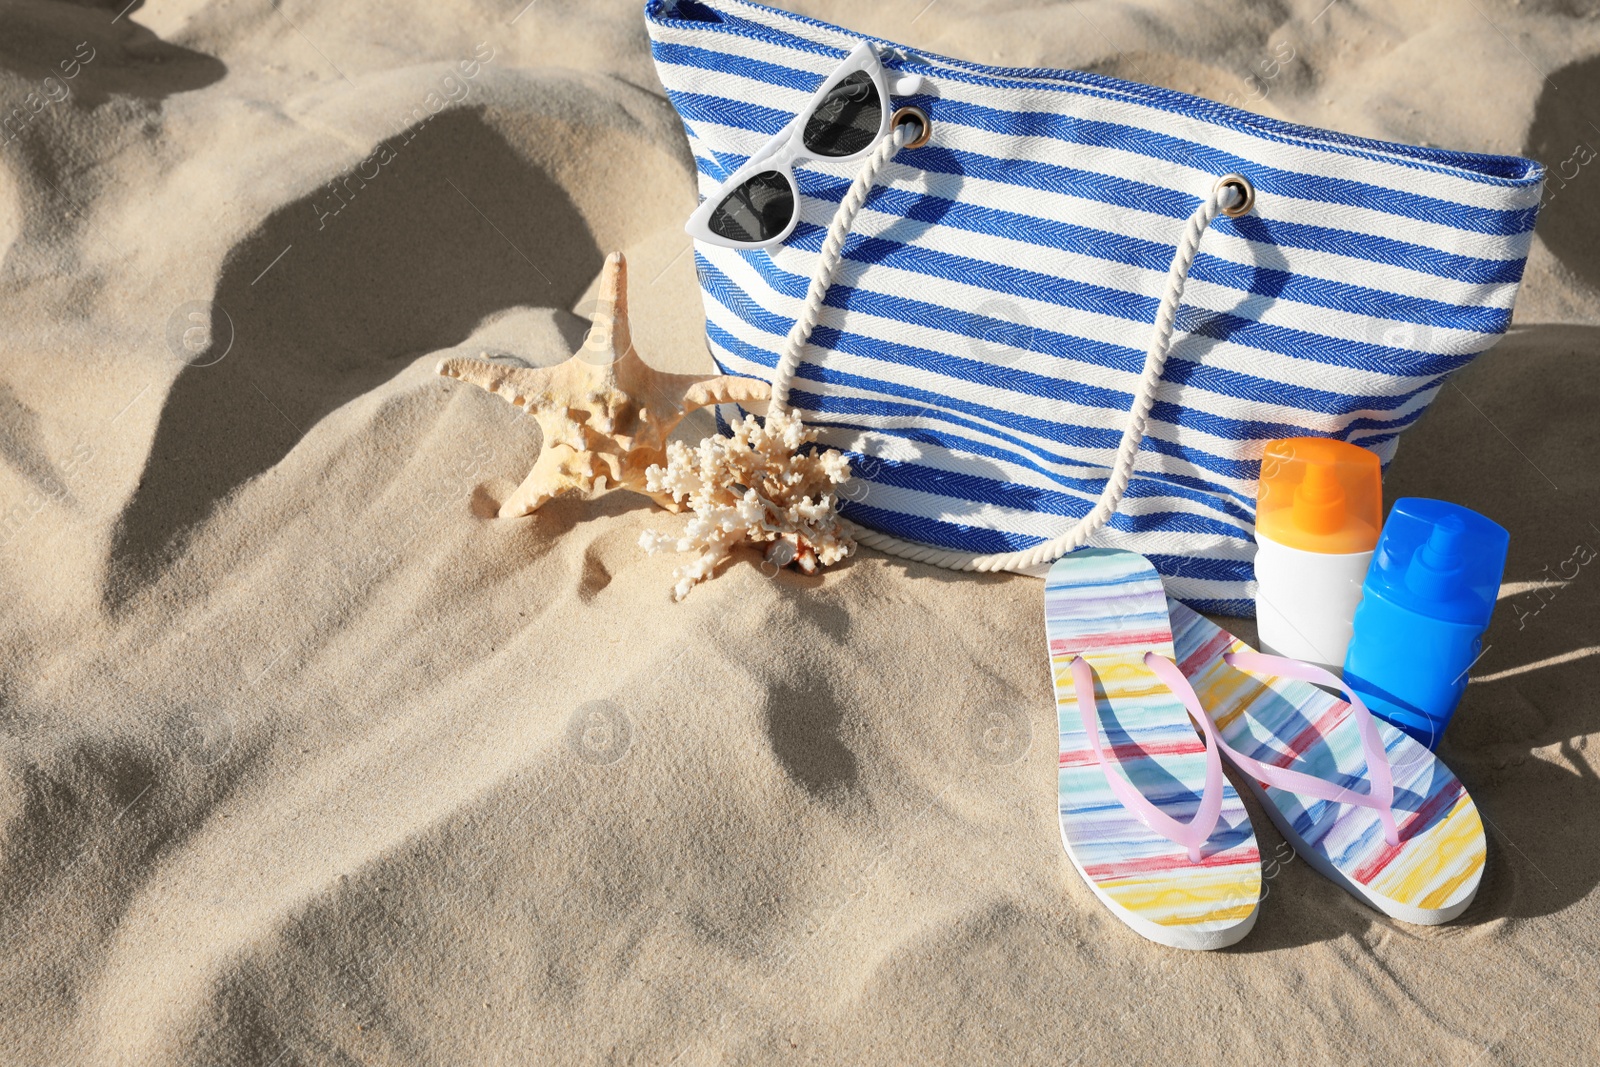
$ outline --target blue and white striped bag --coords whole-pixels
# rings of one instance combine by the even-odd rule
[[[1287,124],[1183,94],[1080,72],[980,67],[877,41],[890,75],[922,74],[918,95],[901,99],[932,119],[927,146],[884,151],[866,164],[807,160],[797,170],[800,222],[789,240],[768,252],[696,245],[711,352],[723,372],[773,379],[790,332],[803,335],[786,402],[830,445],[851,453],[860,489],[842,508],[868,544],[963,569],[1033,569],[1082,542],[1137,551],[1157,565],[1174,595],[1205,611],[1253,615],[1253,498],[1264,441],[1309,434],[1352,441],[1390,460],[1400,433],[1418,417],[1446,380],[1506,330],[1534,226],[1544,170],[1531,161],[1385,143]],[[741,0],[650,0],[645,11],[660,79],[685,124],[706,196],[790,121],[863,36]],[[1245,178],[1255,203],[1237,218],[1217,182],[1230,173]],[[798,329],[814,277],[824,282],[813,329]],[[840,224],[849,189],[870,177],[865,204]],[[844,240],[836,268],[821,254],[831,225]],[[1157,326],[1164,301],[1177,324],[1167,345]]]

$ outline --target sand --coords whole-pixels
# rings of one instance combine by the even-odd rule
[[[821,578],[766,573],[749,557],[674,606],[670,558],[642,554],[639,533],[672,520],[630,495],[555,502],[525,522],[490,517],[538,454],[538,431],[499,399],[431,374],[441,355],[495,350],[549,365],[577,344],[604,253],[630,257],[635,336],[647,360],[676,370],[711,370],[683,221],[695,200],[688,149],[653,72],[637,0],[378,4],[12,0],[0,7],[0,105],[23,111],[0,147],[0,1062],[7,1065],[697,1063],[1539,1063],[1592,1061],[1600,1044],[1600,780],[1597,769],[1600,566],[1600,534],[1600,442],[1594,417],[1600,324],[1600,19],[1574,0],[989,3],[978,0],[804,1],[803,12],[967,59],[1109,71],[1360,134],[1540,157],[1556,171],[1512,333],[1449,385],[1399,449],[1387,495],[1441,495],[1492,514],[1513,531],[1504,598],[1443,753],[1489,822],[1490,865],[1476,903],[1459,922],[1429,930],[1387,921],[1311,871],[1255,812],[1269,883],[1256,931],[1226,953],[1186,954],[1141,941],[1097,903],[1062,854],[1053,811],[1054,720],[1036,579],[957,576],[865,552]],[[1268,78],[1261,63],[1288,42],[1295,56]]]

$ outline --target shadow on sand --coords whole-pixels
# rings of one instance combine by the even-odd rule
[[[474,108],[438,115],[406,141],[397,137],[392,161],[337,178],[344,205],[327,186],[275,212],[228,256],[211,302],[152,311],[168,321],[167,337],[175,356],[186,361],[167,398],[143,477],[113,537],[109,596],[114,609],[156,578],[195,526],[231,491],[281,460],[321,417],[402,370],[416,355],[461,343],[487,314],[518,305],[568,309],[598,271],[602,257],[565,192],[514,152]]]

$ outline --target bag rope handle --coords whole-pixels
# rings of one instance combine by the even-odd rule
[[[1079,547],[1111,520],[1128,486],[1170,350],[1175,321],[1185,285],[1203,235],[1219,214],[1242,214],[1253,202],[1253,188],[1237,175],[1224,176],[1190,216],[1175,251],[1155,320],[1151,340],[1110,477],[1094,508],[1063,535],[1024,550],[987,554],[950,550],[904,540],[845,521],[846,530],[860,543],[912,561],[963,571],[1029,570],[1050,562]],[[841,261],[843,247],[857,216],[883,169],[904,145],[922,135],[908,122],[897,125],[865,162],[836,211],[824,240],[804,304],[787,336],[773,374],[769,411],[787,412],[790,388]]]

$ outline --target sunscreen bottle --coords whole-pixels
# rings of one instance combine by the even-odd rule
[[[1377,455],[1357,446],[1331,439],[1302,437],[1270,441],[1263,454],[1257,499],[1255,572],[1258,637],[1262,651],[1311,663],[1338,674],[1344,663],[1357,604],[1378,537],[1381,518],[1381,467]]]
[[[1345,664],[1344,679],[1374,713],[1433,749],[1437,744],[1467,686],[1469,669],[1481,653],[1481,640],[1495,608],[1510,538],[1505,528],[1469,509],[1443,501],[1403,497],[1393,505],[1368,574]]]

